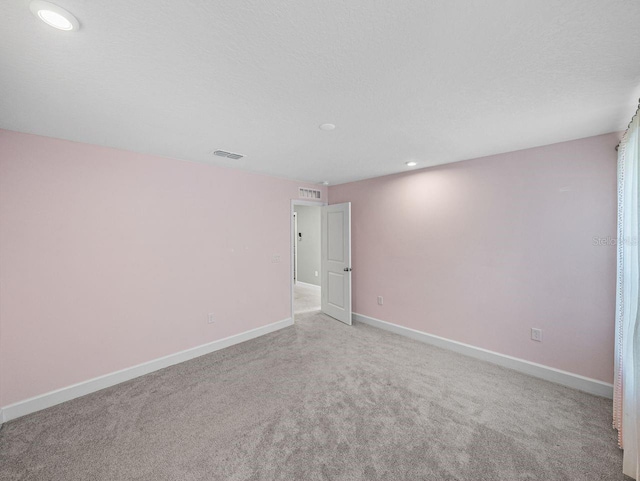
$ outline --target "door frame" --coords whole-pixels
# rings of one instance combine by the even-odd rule
[[[328,202],[291,199],[289,218],[290,216],[290,266],[291,266],[289,278],[290,282],[290,300],[291,318],[295,323],[294,302],[294,291],[295,285],[293,280],[294,274],[293,270],[294,268],[294,238],[295,234],[294,217],[294,206],[299,205],[320,207],[328,205]]]
[[[292,241],[293,245],[293,250],[294,254],[293,259],[293,276],[294,284],[298,283],[298,275],[297,271],[298,263],[298,255],[297,238],[296,234],[298,230],[297,225],[297,214],[294,210],[293,215],[293,219],[294,225],[293,236],[294,236]]]

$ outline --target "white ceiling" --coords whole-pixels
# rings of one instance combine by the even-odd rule
[[[407,160],[416,160],[423,167],[625,129],[640,97],[640,2],[636,0],[440,0],[274,0],[270,1],[208,0],[53,0],[77,16],[82,30],[69,33],[56,30],[36,19],[28,9],[29,0],[3,1],[0,34],[0,128],[31,133],[193,161],[207,162],[306,181],[339,183],[403,171]],[[210,155],[216,148],[247,155],[239,162]],[[338,125],[334,131],[324,132],[317,127],[326,121]]]

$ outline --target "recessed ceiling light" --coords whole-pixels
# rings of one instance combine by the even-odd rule
[[[326,131],[330,131],[335,129],[337,127],[333,124],[329,123],[324,123],[319,126],[320,129]]]
[[[49,2],[41,0],[35,0],[30,3],[30,9],[33,14],[47,24],[55,28],[66,31],[79,30],[79,22],[71,13],[60,7]]]
[[[413,161],[409,161],[405,163],[408,167],[413,167],[417,165],[417,162]]]
[[[329,184],[329,182],[327,181],[323,181],[322,180],[321,185],[328,186]]]

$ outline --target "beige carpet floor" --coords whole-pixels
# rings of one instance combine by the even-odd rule
[[[4,424],[0,433],[0,480],[155,480],[583,480],[621,480],[621,456],[611,424],[611,402],[360,324],[349,327],[318,313],[299,316],[295,325],[278,332],[181,364]]]

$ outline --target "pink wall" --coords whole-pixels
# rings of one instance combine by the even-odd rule
[[[352,201],[353,302],[354,312],[472,345],[611,383],[613,366],[616,251],[614,246],[593,246],[593,237],[616,238],[616,133],[331,187],[328,194],[332,203]],[[530,327],[543,328],[543,343],[530,341]],[[377,295],[384,296],[384,306],[377,305]]]
[[[290,198],[296,198],[300,183],[233,170],[0,130],[0,401],[1,406],[290,317],[289,262]],[[207,324],[207,313],[214,312],[217,323]],[[281,263],[272,263],[272,255],[280,255]]]
[[[0,130],[0,406],[287,318],[290,314],[289,281],[289,208],[300,183],[255,174]],[[608,382],[612,379],[615,247],[593,245],[593,237],[615,238],[615,133],[576,141],[331,187],[331,202],[353,201],[354,312]],[[544,329],[543,344],[528,339],[531,326]],[[218,322],[207,324],[207,313],[214,312]],[[376,304],[377,294],[386,298],[383,307]],[[271,263],[272,255],[280,255],[281,263]]]

